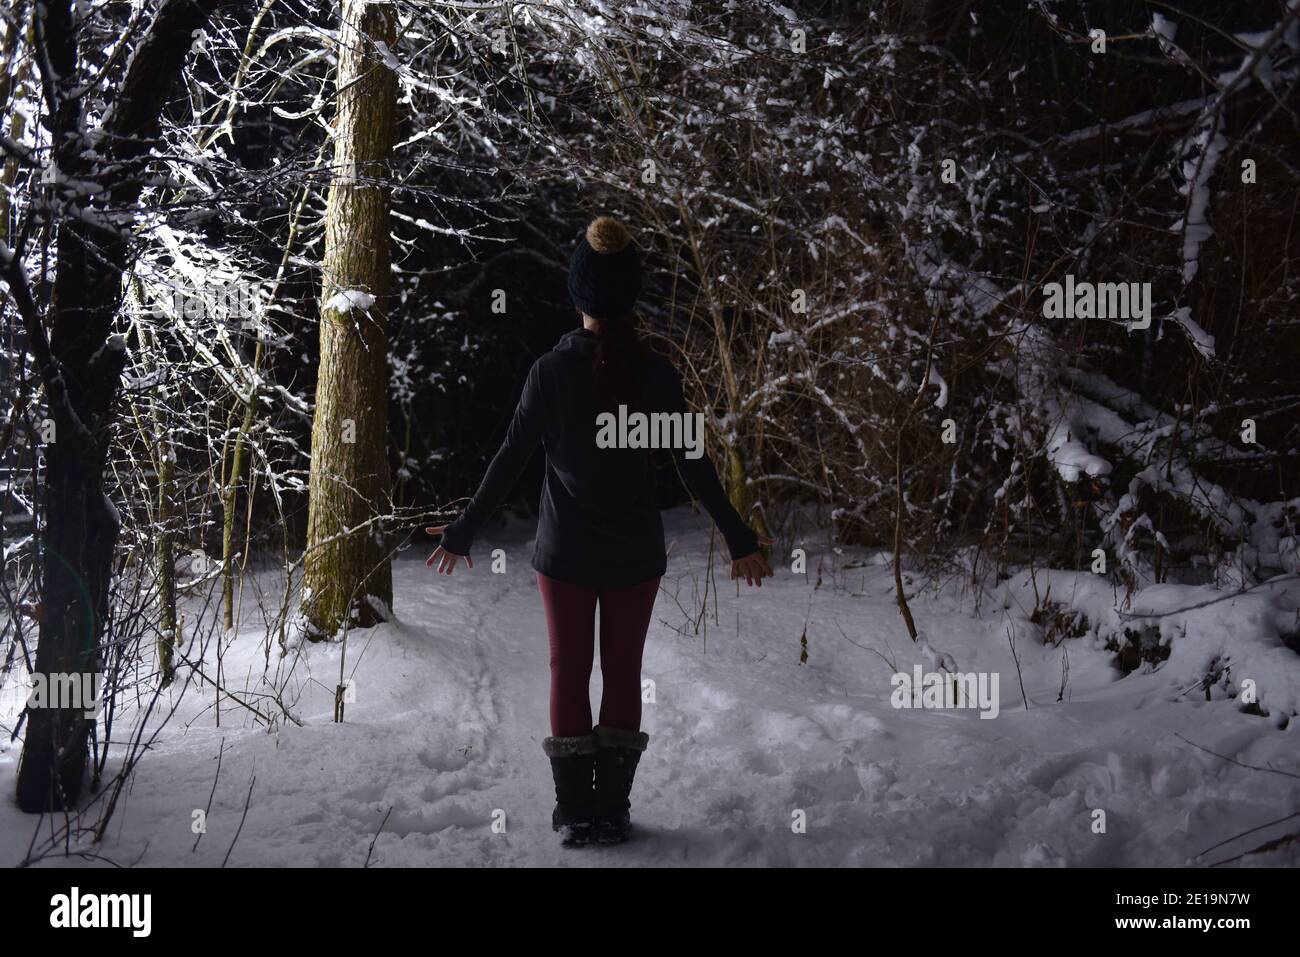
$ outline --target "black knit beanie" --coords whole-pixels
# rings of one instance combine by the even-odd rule
[[[641,274],[640,257],[625,226],[613,217],[603,216],[592,221],[573,253],[569,267],[568,288],[573,302],[578,309],[592,318],[609,321],[623,320],[630,315],[641,289]]]

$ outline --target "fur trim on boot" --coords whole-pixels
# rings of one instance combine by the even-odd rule
[[[543,750],[548,757],[564,757],[579,754],[591,754],[595,752],[598,745],[598,739],[594,732],[586,735],[566,737],[546,737],[542,743]]]

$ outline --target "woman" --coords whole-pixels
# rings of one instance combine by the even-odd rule
[[[649,738],[641,729],[640,674],[643,647],[666,558],[662,522],[656,499],[656,476],[650,450],[597,444],[597,415],[610,411],[687,413],[680,379],[670,362],[645,348],[636,335],[632,313],[641,285],[640,259],[626,227],[609,216],[592,221],[571,258],[567,288],[583,323],[533,364],[505,439],[465,512],[453,523],[426,529],[443,539],[427,563],[450,575],[462,556],[471,569],[470,550],[476,532],[509,491],[540,440],[547,456],[533,564],[547,620],[550,646],[550,735],[542,744],[552,766],[557,799],[551,821],[566,845],[624,842],[630,830],[629,797],[637,764]],[[731,576],[757,585],[773,572],[758,548],[775,540],[757,537],[731,506],[707,455],[687,456],[678,448],[674,452],[693,495],[701,501],[722,532],[732,559]],[[593,726],[589,695],[598,605],[603,692],[598,722]]]

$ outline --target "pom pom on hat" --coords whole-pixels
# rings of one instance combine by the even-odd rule
[[[609,216],[602,216],[593,220],[586,229],[585,239],[595,252],[603,254],[619,253],[631,243],[631,235],[621,221]]]

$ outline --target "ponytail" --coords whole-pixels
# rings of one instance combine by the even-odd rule
[[[645,348],[637,333],[633,319],[629,317],[619,321],[600,321],[594,330],[596,339],[593,361],[593,381],[597,395],[612,410],[621,405],[627,405],[630,412],[638,407],[642,398],[646,363]]]

